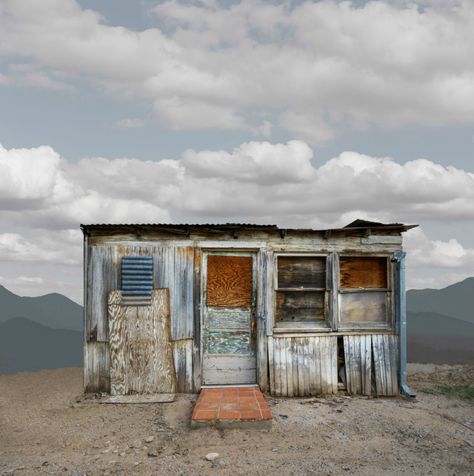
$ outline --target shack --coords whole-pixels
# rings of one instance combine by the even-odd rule
[[[336,393],[345,389],[349,394],[396,395],[401,391],[409,393],[406,383],[406,362],[404,254],[402,250],[402,233],[417,225],[389,224],[357,220],[343,228],[322,230],[281,228],[273,225],[233,224],[116,224],[80,225],[84,235],[84,391],[118,394],[177,392],[198,392],[202,386],[256,384],[265,392],[278,396],[305,396]]]

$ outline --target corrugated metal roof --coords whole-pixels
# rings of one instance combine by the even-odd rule
[[[407,225],[396,223],[386,224],[358,219],[354,221],[342,228],[322,229],[301,228],[279,227],[276,225],[268,225],[244,223],[226,223],[220,224],[216,223],[210,224],[172,224],[168,223],[164,224],[155,223],[139,224],[81,224],[80,226],[84,233],[92,231],[120,229],[125,229],[138,231],[141,229],[166,229],[173,232],[188,233],[193,230],[201,230],[221,232],[240,229],[282,232],[315,232],[320,233],[343,232],[347,233],[353,231],[373,229],[378,230],[395,231],[404,232],[419,225]]]

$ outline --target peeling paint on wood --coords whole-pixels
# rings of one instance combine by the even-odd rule
[[[167,289],[155,289],[152,293],[152,301],[150,306],[121,306],[121,291],[111,291],[108,302],[110,334],[110,389],[111,395],[120,395],[166,393],[174,393],[176,389],[176,379],[173,359],[170,329],[169,296]]]

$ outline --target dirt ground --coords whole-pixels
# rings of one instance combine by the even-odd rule
[[[331,474],[384,475],[402,474],[463,475],[474,474],[474,404],[465,401],[424,393],[420,389],[439,383],[474,383],[474,367],[411,365],[410,385],[419,392],[416,399],[346,397],[291,399],[267,397],[274,417],[272,430],[217,430],[212,428],[190,429],[189,422],[195,395],[179,395],[174,403],[160,404],[112,405],[93,403],[81,398],[82,373],[80,369],[60,369],[0,377],[0,474],[30,475],[45,474],[85,475],[150,474],[183,476],[216,474],[229,475],[327,475]],[[210,451],[220,454],[213,462],[204,458]]]

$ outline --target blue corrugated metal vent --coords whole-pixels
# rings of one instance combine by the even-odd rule
[[[153,285],[153,261],[151,256],[127,256],[122,258],[122,265],[121,269],[122,279],[122,296],[124,304],[145,305],[150,304]]]

